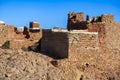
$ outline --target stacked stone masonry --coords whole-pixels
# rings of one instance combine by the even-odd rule
[[[44,30],[42,31],[43,33],[42,32],[43,36],[41,42],[41,51],[47,53],[51,56],[55,56],[61,58],[67,58],[68,56],[68,44],[69,46],[68,39],[68,34],[65,32],[55,32],[51,30],[47,29],[49,30]]]
[[[106,15],[108,14],[103,14],[101,17],[101,22],[103,22],[105,24],[113,24],[114,22],[114,16],[112,14]]]
[[[111,26],[115,26],[115,28],[113,30],[115,29],[116,30],[118,31],[120,30],[119,27],[120,26],[119,24],[114,22],[114,16],[110,14],[104,14],[100,16],[96,16],[91,19],[90,18],[89,16],[86,17],[86,21],[84,21],[84,14],[82,13],[70,13],[69,12],[68,17],[67,30],[69,31],[61,30],[44,30],[43,33],[42,44],[41,46],[43,51],[47,51],[51,54],[55,54],[60,57],[68,57],[69,60],[72,61],[80,60],[80,56],[83,54],[88,54],[92,52],[96,52],[95,53],[100,51],[100,49],[113,47],[116,48],[120,48],[119,44],[119,40],[120,39],[116,40],[117,36],[113,36],[116,37],[112,40],[113,39],[109,39],[113,37],[112,32],[113,34],[112,30],[113,27]],[[61,46],[57,46],[61,44],[62,44],[62,49]],[[113,32],[116,33],[115,31]],[[64,33],[64,37],[63,35]],[[65,44],[64,42],[65,40]],[[45,46],[46,44],[46,48]],[[119,37],[119,34],[118,35]],[[64,39],[61,39],[62,38]],[[115,42],[112,42],[113,41]],[[64,56],[65,55],[67,56]]]
[[[75,61],[79,60],[80,57],[81,59],[80,55],[86,53],[90,54],[88,53],[93,52],[100,50],[99,49],[99,42],[98,33],[96,32],[81,32],[81,31],[77,33],[76,32],[72,32],[71,34],[71,31],[68,35],[69,39],[69,60],[71,61]]]
[[[99,44],[98,33],[96,32],[83,32],[79,30],[78,31],[74,31],[58,32],[60,31],[56,32],[55,32],[51,30],[43,30],[43,35],[41,45],[41,49],[42,51],[47,53],[52,54],[55,56],[57,56],[61,58],[66,58],[68,57],[70,59],[79,53],[76,52],[80,51],[78,52],[84,52],[88,51],[88,52],[92,50],[95,51],[93,50],[98,50],[99,48]]]
[[[112,48],[120,49],[120,38],[119,40],[120,34],[119,35],[120,29],[120,23],[114,22],[114,16],[110,14],[104,14],[100,16],[96,16],[92,18],[91,19],[89,15],[88,14],[85,21],[84,18],[84,13],[72,13],[74,12],[68,14],[68,16],[67,29],[59,29],[61,28],[55,29],[42,29],[44,30],[39,29],[39,23],[35,22],[30,22],[30,24],[29,28],[25,27],[24,27],[23,31],[19,29],[16,29],[14,26],[10,25],[0,24],[0,38],[1,36],[0,43],[1,47],[6,41],[10,41],[10,48],[19,49],[23,47],[28,47],[35,44],[37,41],[41,45],[40,48],[41,52],[46,53],[47,53],[47,55],[56,57],[57,58],[67,58],[71,61],[75,61],[80,60],[82,54],[89,54],[92,52],[99,52],[100,49],[105,48],[109,48],[114,49]]]
[[[19,31],[21,30],[16,28],[12,25],[7,25],[3,24],[1,25],[0,26],[0,34],[1,32],[0,37],[1,37],[0,42],[0,46],[1,46],[7,41],[11,42],[10,43],[10,48],[13,49],[20,49],[24,47],[25,48],[26,46],[26,48],[30,46],[35,44],[35,43],[39,41],[42,36],[42,31],[40,30],[38,24],[37,27],[38,28],[36,32],[36,30],[34,30],[31,32],[26,26],[23,31]]]

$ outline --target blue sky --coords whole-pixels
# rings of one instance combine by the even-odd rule
[[[85,15],[89,14],[88,15],[91,17],[95,16],[99,16],[104,13],[107,14],[114,14],[115,18],[115,21],[120,22],[120,1],[118,0],[0,0],[0,20],[6,21],[4,22],[7,24],[12,24],[17,27],[29,26],[29,22],[32,21],[39,22],[41,28],[51,28],[55,26],[58,26],[62,28],[66,28],[67,22],[67,14],[70,12],[84,12]]]

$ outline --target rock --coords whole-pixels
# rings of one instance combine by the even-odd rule
[[[85,53],[83,58],[82,55],[81,57],[82,59],[79,61],[70,61],[67,59],[56,59],[56,60],[42,54],[33,52],[27,52],[9,49],[9,50],[0,49],[0,70],[0,80],[118,80],[120,79],[120,75],[119,70],[120,72],[119,57],[120,59],[119,51],[114,49],[115,50],[108,50],[104,52],[106,53],[100,52],[102,53],[97,53],[96,55],[90,54],[88,55],[90,56],[88,60]]]

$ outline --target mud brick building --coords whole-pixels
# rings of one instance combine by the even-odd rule
[[[101,49],[106,48],[110,48],[112,49],[113,47],[118,49],[120,48],[120,44],[119,40],[120,40],[118,37],[116,37],[119,36],[120,36],[118,33],[120,32],[120,23],[118,22],[114,22],[114,15],[110,14],[103,14],[100,16],[96,16],[92,18],[89,18],[91,17],[87,15],[86,18],[86,20],[84,20],[84,13],[80,12],[81,13],[76,13],[70,12],[68,15],[67,29],[66,30],[60,29],[48,29],[43,30],[43,36],[41,42],[41,51],[47,53],[48,53],[55,56],[63,58],[67,58],[71,61],[76,61],[80,59],[81,57],[79,56],[83,56],[85,54],[90,54],[92,52],[96,53],[100,51]],[[115,38],[113,39],[109,39],[113,37]],[[116,36],[114,36],[115,34],[118,35]]]
[[[114,19],[114,15],[110,14],[103,14],[100,16],[96,16],[92,18],[91,19],[89,15],[86,16],[86,20],[85,20],[83,12],[77,13],[70,12],[68,15],[67,29],[62,29],[58,28],[52,29],[44,29],[42,30],[38,27],[40,26],[39,23],[35,22],[30,22],[29,28],[25,27],[24,26],[23,31],[21,31],[13,26],[14,25],[10,25],[0,24],[0,38],[1,36],[0,43],[1,47],[6,41],[10,41],[10,48],[15,49],[20,49],[24,47],[28,48],[29,46],[33,45],[37,42],[39,42],[39,47],[41,52],[46,53],[47,53],[47,55],[53,56],[57,58],[67,58],[71,61],[76,61],[80,60],[81,56],[84,56],[84,54],[90,54],[91,52],[96,54],[98,52],[102,49],[106,48],[113,49],[120,49],[120,22],[115,22]]]
[[[17,49],[26,48],[30,46],[36,44],[34,43],[38,42],[42,35],[42,32],[39,27],[39,23],[35,23],[33,22],[31,23],[30,21],[30,25],[29,28],[25,27],[23,29],[19,28],[15,28],[13,25],[9,25],[1,24],[0,27],[0,31],[1,35],[0,33],[1,40],[0,38],[0,43],[1,47],[6,41],[9,41],[10,45],[9,47],[12,49]],[[35,30],[34,28],[35,26]]]

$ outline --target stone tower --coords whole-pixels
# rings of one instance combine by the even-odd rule
[[[84,23],[84,13],[83,12],[77,13],[70,12],[68,15],[67,29],[69,30],[78,29],[84,29],[85,28]]]

